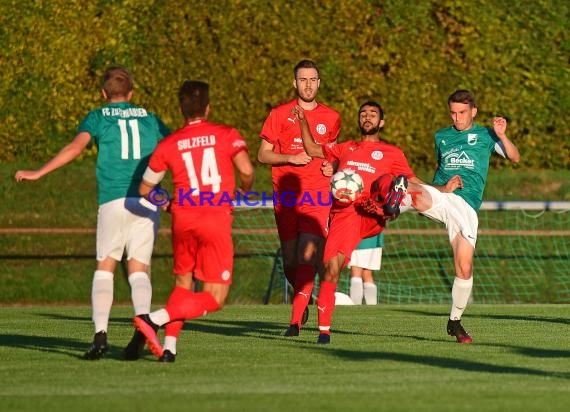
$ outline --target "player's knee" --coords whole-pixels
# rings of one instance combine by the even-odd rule
[[[466,280],[472,277],[473,266],[472,263],[468,262],[460,262],[457,266],[458,270],[458,277],[459,277]]]
[[[340,275],[340,271],[338,267],[338,265],[330,264],[325,264],[324,274],[322,277],[324,281],[338,283],[338,282]]]

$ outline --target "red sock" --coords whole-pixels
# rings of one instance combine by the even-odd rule
[[[184,320],[175,320],[170,322],[165,325],[165,336],[171,336],[177,338],[179,337],[180,332],[182,329],[184,324]],[[167,303],[167,307],[170,304],[174,304],[174,303],[170,301],[174,298],[171,297],[175,294],[171,294]]]
[[[220,309],[217,302],[211,294],[207,292],[201,292],[195,293],[180,287],[175,287],[169,299],[165,309],[167,310],[171,320],[180,320],[184,319],[189,320],[203,316],[207,313],[214,312]]]
[[[165,336],[171,336],[177,338],[178,338],[181,330],[182,330],[184,324],[184,320],[175,320],[170,322],[165,325]]]
[[[317,299],[318,315],[319,332],[329,334],[330,332],[330,327],[335,304],[335,293],[337,284],[333,282],[321,281],[320,284],[319,294]]]
[[[309,302],[314,284],[315,270],[312,265],[302,264],[298,266],[296,273],[294,293],[292,305],[292,309],[291,324],[296,324],[301,325],[302,315]]]

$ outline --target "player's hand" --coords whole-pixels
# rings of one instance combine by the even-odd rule
[[[18,182],[25,180],[36,180],[40,178],[41,176],[37,171],[31,170],[20,170],[16,172],[15,176],[15,180]]]
[[[384,216],[384,212],[382,206],[370,197],[369,193],[364,191],[360,193],[360,195],[355,201],[355,206],[362,209],[365,212],[372,215],[382,217]]]
[[[305,165],[309,163],[312,159],[308,154],[303,151],[303,152],[299,153],[295,155],[290,155],[289,158],[289,163],[296,165]]]
[[[304,109],[299,105],[295,105],[291,111],[292,114],[300,121],[301,121],[305,120]]]
[[[334,170],[333,166],[330,162],[326,161],[324,161],[321,166],[321,171],[323,175],[327,177],[331,177],[333,174]]]
[[[507,127],[507,120],[503,117],[494,117],[493,120],[493,128],[496,134],[500,137],[501,137],[505,136]]]
[[[451,193],[455,191],[457,189],[461,189],[464,187],[463,184],[461,177],[458,175],[454,175],[451,179],[450,178],[444,186],[443,185],[444,189],[443,192],[447,193]]]

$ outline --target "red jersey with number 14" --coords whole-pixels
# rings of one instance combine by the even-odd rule
[[[149,167],[156,172],[171,170],[175,194],[171,194],[171,205],[173,213],[179,210],[190,210],[207,207],[217,207],[228,210],[232,207],[231,202],[235,194],[235,183],[233,159],[236,154],[243,150],[248,150],[245,141],[235,128],[202,120],[198,120],[190,123],[170,135],[159,143],[149,161]]]

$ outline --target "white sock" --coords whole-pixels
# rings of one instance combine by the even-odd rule
[[[362,278],[358,277],[351,277],[350,280],[350,292],[349,290],[351,300],[353,301],[355,305],[360,305],[362,304],[363,294],[363,283]]]
[[[152,322],[159,326],[161,326],[171,321],[169,314],[164,308],[153,312],[149,314],[149,316]]]
[[[165,336],[163,349],[165,350],[169,350],[172,354],[176,355],[176,348],[177,338],[173,336]]]
[[[144,272],[134,272],[128,276],[128,280],[131,287],[131,296],[135,315],[146,314],[150,312],[152,295],[152,288],[149,276]]]
[[[472,290],[473,284],[473,277],[467,280],[456,277],[455,278],[452,289],[452,306],[450,314],[450,320],[460,320],[463,313],[466,307]]]
[[[377,303],[377,287],[375,283],[371,282],[364,282],[363,285],[363,291],[365,303],[368,305],[376,305]]]
[[[114,276],[112,272],[96,270],[93,277],[91,298],[92,302],[92,319],[95,325],[95,332],[103,331],[107,331],[110,313],[113,300]]]

